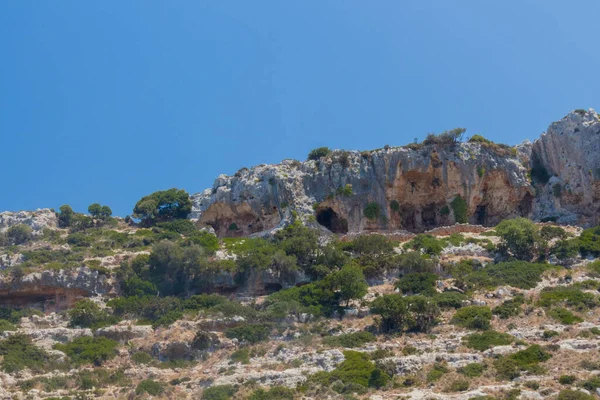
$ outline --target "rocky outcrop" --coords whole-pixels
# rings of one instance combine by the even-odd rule
[[[335,233],[352,233],[368,231],[393,232],[399,231],[420,232],[462,221],[457,214],[462,207],[469,223],[490,226],[506,218],[519,216],[556,219],[566,222],[592,223],[598,221],[600,192],[600,124],[597,114],[591,110],[577,110],[551,125],[546,133],[532,144],[528,141],[512,148],[491,143],[415,144],[402,147],[391,147],[365,152],[336,150],[318,160],[304,161],[286,160],[276,165],[262,165],[237,171],[233,176],[220,175],[210,189],[192,196],[193,208],[190,218],[203,227],[211,227],[220,236],[242,236],[267,232],[287,224],[296,214],[308,225],[320,226]],[[530,176],[532,172],[536,189],[532,185]]]
[[[82,267],[72,270],[49,270],[28,274],[20,277],[6,276],[0,283],[0,303],[7,305],[25,305],[32,306],[36,305],[46,309],[61,309],[69,306],[80,297],[85,297],[114,294],[117,289],[107,276],[86,267]]]
[[[535,216],[539,219],[553,219],[565,223],[596,224],[600,222],[600,119],[593,109],[586,110],[577,110],[550,125],[548,129],[533,145],[531,160],[534,181],[536,177],[541,184],[538,189],[535,204]]]
[[[57,218],[55,212],[47,208],[45,209],[39,209],[35,211],[3,212],[0,213],[0,233],[15,225],[22,224],[30,226],[33,230],[33,234],[41,234],[44,228],[57,228]]]
[[[220,175],[212,188],[193,196],[193,210],[191,217],[201,226],[211,226],[219,236],[241,236],[269,230],[286,224],[296,212],[306,223],[326,228],[335,233],[406,230],[417,232],[456,222],[455,208],[464,207],[470,223],[492,225],[507,217],[528,216],[532,210],[533,194],[527,175],[527,170],[521,162],[517,151],[500,154],[494,149],[473,142],[446,146],[435,145],[389,148],[364,153],[336,151],[318,161],[302,162],[287,160],[277,165],[262,165],[249,169],[244,168],[232,176]]]

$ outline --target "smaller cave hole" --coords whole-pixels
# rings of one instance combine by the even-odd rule
[[[344,234],[348,232],[348,223],[346,219],[340,218],[336,212],[331,208],[324,208],[326,209],[319,210],[316,217],[318,223],[334,233],[340,233]]]

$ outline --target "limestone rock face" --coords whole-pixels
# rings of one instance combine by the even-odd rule
[[[532,168],[536,168],[549,178],[548,182],[538,191],[535,204],[535,216],[540,219],[545,218],[556,218],[559,222],[587,224],[596,224],[600,222],[600,119],[594,109],[573,111],[558,122],[554,122],[540,138],[534,142],[532,152]]]
[[[5,231],[12,226],[20,224],[24,224],[30,226],[33,230],[33,234],[41,234],[44,228],[57,228],[57,218],[55,213],[51,210],[46,208],[47,209],[39,209],[35,211],[26,211],[12,212],[8,211],[0,213],[0,232]]]
[[[498,224],[502,219],[520,216],[538,219],[550,218],[567,223],[593,224],[599,222],[600,178],[600,121],[597,113],[593,109],[573,111],[554,124],[533,144],[527,140],[512,148],[486,143],[432,144],[414,144],[402,147],[392,147],[366,152],[336,150],[316,161],[285,160],[278,165],[261,165],[251,168],[242,168],[232,176],[220,175],[211,188],[192,196],[193,208],[190,216],[199,226],[212,228],[218,236],[239,236],[269,232],[287,224],[295,213],[307,224],[337,233],[354,233],[368,231],[393,232],[402,231],[419,232],[460,222],[454,201],[459,197],[466,202],[467,222],[486,226]],[[535,180],[533,189],[530,172]]]
[[[28,274],[18,278],[6,276],[0,283],[0,303],[8,305],[17,305],[25,304],[32,305],[37,304],[43,307],[50,305],[59,309],[68,307],[80,297],[85,297],[109,294],[116,291],[116,285],[106,276],[86,267],[81,267],[74,270],[62,270],[58,271],[50,270]]]
[[[199,226],[211,226],[219,236],[239,236],[268,231],[289,223],[294,211],[306,224],[320,226],[336,233],[348,233],[366,231],[392,231],[403,230],[418,232],[442,225],[455,224],[456,217],[452,203],[457,197],[464,199],[469,222],[492,226],[504,218],[529,215],[532,209],[533,193],[520,152],[516,150],[500,152],[476,143],[462,143],[449,146],[431,145],[380,149],[371,152],[335,151],[320,160],[301,162],[288,159],[277,165],[260,165],[249,169],[243,168],[233,176],[221,175],[210,189],[192,196],[193,210],[190,218],[197,221]],[[368,206],[375,212],[365,215]]]

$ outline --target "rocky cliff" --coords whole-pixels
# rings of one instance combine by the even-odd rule
[[[420,232],[434,227],[462,222],[493,225],[506,218],[519,216],[575,221],[585,223],[597,221],[597,211],[594,206],[600,192],[600,122],[595,110],[576,110],[554,124],[532,145],[527,141],[513,148],[482,141],[452,144],[414,144],[402,147],[391,147],[365,152],[336,150],[318,160],[304,161],[286,160],[276,165],[264,165],[241,169],[232,176],[220,175],[212,187],[193,196],[193,211],[190,217],[201,226],[211,226],[219,236],[240,236],[267,231],[287,223],[295,212],[308,224],[325,228],[335,233],[350,233],[364,231],[391,232],[401,230]],[[538,182],[531,182],[531,169],[547,176]],[[562,184],[560,194],[556,183]]]

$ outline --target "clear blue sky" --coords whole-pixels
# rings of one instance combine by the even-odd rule
[[[459,126],[468,128],[467,134],[480,133],[494,140],[512,144],[537,137],[550,123],[576,108],[600,107],[600,0],[566,2],[561,0],[461,1],[175,1],[0,1],[0,148],[2,161],[0,211],[69,205],[83,212],[92,201],[110,205],[117,215],[126,215],[142,195],[176,186],[192,193],[208,188],[220,173],[232,174],[241,167],[293,158],[304,159],[309,150],[318,146],[353,149],[368,149],[411,142],[413,138]]]

